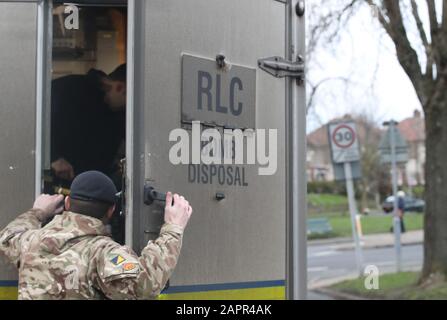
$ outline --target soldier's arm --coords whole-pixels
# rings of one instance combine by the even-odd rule
[[[17,265],[21,253],[21,249],[31,238],[34,230],[41,228],[41,222],[38,218],[39,214],[41,214],[38,209],[32,209],[22,214],[4,228],[0,233],[0,252],[4,254],[11,262]]]
[[[137,257],[135,253],[126,247],[117,247],[104,251],[98,263],[99,288],[108,299],[152,299],[159,295],[161,291],[165,286],[173,271],[177,263],[182,244],[183,228],[173,224],[165,224],[161,230],[159,238],[154,241],[149,241],[148,245],[143,249],[140,257]]]
[[[40,195],[35,201],[32,209],[22,214],[13,221],[4,229],[0,233],[0,252],[7,256],[11,262],[17,265],[23,248],[26,248],[27,245],[31,240],[36,230],[40,228],[42,221],[62,211],[63,201],[64,197],[60,195]]]
[[[182,243],[183,231],[187,224],[192,213],[192,209],[187,200],[183,197],[176,194],[173,196],[169,191],[166,196],[165,219],[165,225],[162,227],[159,238],[154,241],[149,241],[148,245],[142,250],[141,257],[138,258],[135,254],[121,250],[108,252],[103,264],[99,263],[100,289],[108,298],[115,299],[148,299],[156,297],[164,287],[171,275],[177,263]]]

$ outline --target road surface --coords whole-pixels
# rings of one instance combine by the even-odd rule
[[[355,258],[355,254],[353,250],[338,250],[336,245],[327,244],[325,245],[308,245],[308,278],[309,288],[323,286],[344,277],[355,276],[357,272]],[[395,252],[393,247],[385,247],[387,248],[363,249],[363,256],[364,266],[369,265],[376,265],[379,269],[380,273],[396,272],[395,263]],[[414,245],[402,246],[402,264],[403,270],[417,270],[422,267],[423,257],[423,248],[420,243],[419,245]],[[311,298],[311,291],[308,296]]]

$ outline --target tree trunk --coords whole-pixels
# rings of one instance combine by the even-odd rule
[[[426,139],[426,165],[425,169],[426,185],[425,199],[426,201],[426,208],[424,222],[425,237],[424,246],[424,263],[421,282],[427,281],[432,274],[439,274],[447,277],[447,102],[446,83],[444,79],[442,85],[436,86],[439,88],[432,98],[429,106],[425,107]]]

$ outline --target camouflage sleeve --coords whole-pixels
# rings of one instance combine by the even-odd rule
[[[170,277],[177,263],[181,248],[182,243],[183,229],[178,226],[170,224],[165,224],[161,230],[159,238],[154,241],[149,241],[148,245],[143,249],[140,258],[129,247],[116,247],[107,249],[103,252],[98,264],[99,288],[108,299],[152,299],[158,296]]]
[[[13,264],[18,264],[22,248],[26,248],[27,243],[29,243],[35,230],[41,228],[41,223],[36,214],[39,210],[32,209],[27,212],[22,214],[3,229],[0,233],[0,253],[4,254]]]

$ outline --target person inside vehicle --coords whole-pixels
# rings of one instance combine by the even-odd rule
[[[52,114],[51,123],[51,168],[55,177],[70,183],[76,175],[89,170],[97,170],[111,177],[120,169],[117,162],[121,157],[118,153],[123,153],[125,137],[126,76],[126,63],[116,68],[112,73],[108,75],[101,71],[92,69],[85,75],[71,75],[53,80],[52,85],[51,110]]]
[[[79,174],[91,170],[96,170],[102,172],[110,177],[118,190],[123,190],[122,181],[123,169],[120,162],[125,156],[125,130],[126,84],[126,64],[122,64],[108,75],[101,71],[92,69],[85,75],[70,75],[53,80],[52,84],[51,153],[51,177],[46,177],[50,182],[46,184],[45,189],[46,193],[53,193],[61,187],[68,188],[74,177]],[[125,234],[124,217],[121,213],[121,203],[117,203],[117,207],[112,219],[113,238],[123,245]]]

